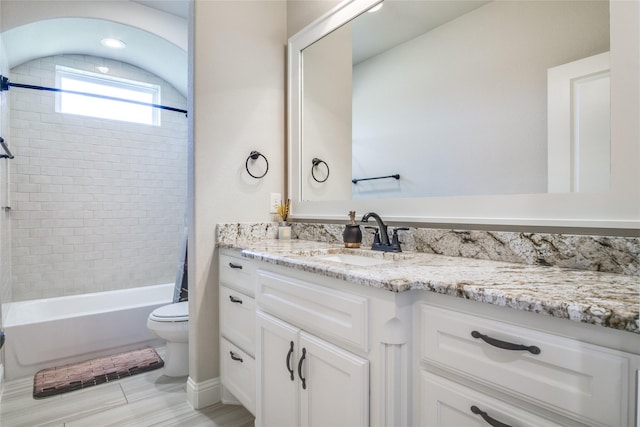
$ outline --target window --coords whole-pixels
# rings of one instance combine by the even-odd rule
[[[160,87],[156,85],[83,71],[61,66],[56,66],[56,84],[59,89],[102,95],[132,100],[145,103],[160,104]],[[148,106],[94,97],[59,92],[56,96],[56,112],[79,115],[151,125],[160,125],[160,115],[158,109]]]

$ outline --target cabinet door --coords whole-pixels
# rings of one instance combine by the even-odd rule
[[[296,371],[299,376],[301,415],[300,425],[314,427],[339,426],[367,426],[369,422],[369,405],[368,361],[338,347],[305,332],[300,332],[300,354]]]
[[[257,350],[256,354],[257,374],[257,400],[256,425],[264,427],[290,427],[298,426],[299,412],[298,387],[297,376],[294,372],[298,358],[296,354],[299,329],[265,313],[258,311],[256,315],[257,321]]]

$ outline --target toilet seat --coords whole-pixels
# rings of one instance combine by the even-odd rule
[[[188,322],[188,300],[183,302],[175,303],[160,307],[154,310],[149,316],[149,320],[159,322]]]

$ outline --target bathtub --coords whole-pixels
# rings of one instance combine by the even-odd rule
[[[148,315],[157,307],[171,303],[173,298],[174,283],[129,289],[8,303],[2,305],[4,330],[6,334],[4,367],[5,378],[9,380],[32,375],[42,369],[86,360],[97,357],[113,354],[146,345],[152,345],[162,343],[146,326]]]

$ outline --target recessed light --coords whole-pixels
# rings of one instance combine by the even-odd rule
[[[104,66],[97,66],[96,69],[102,73],[104,74],[108,73],[109,69],[108,67]]]
[[[127,46],[126,45],[122,40],[121,40],[113,38],[105,38],[101,40],[101,44],[106,47],[116,49],[121,49]]]

